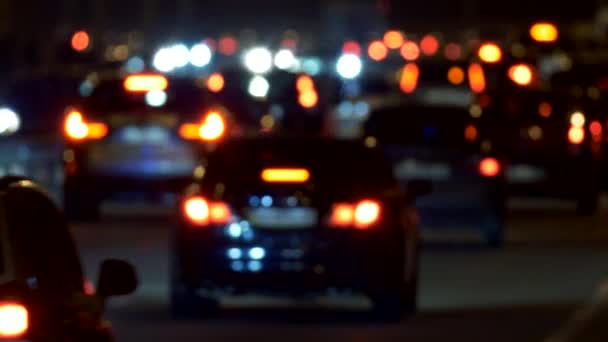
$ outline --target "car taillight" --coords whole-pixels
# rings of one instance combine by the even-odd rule
[[[226,123],[224,117],[216,111],[211,111],[206,115],[201,123],[185,123],[180,126],[179,133],[181,137],[187,140],[217,141],[226,133]]]
[[[29,327],[29,313],[25,306],[18,303],[8,302],[2,302],[0,305],[0,338],[11,338],[13,339],[22,337],[27,331]]]
[[[229,207],[226,203],[217,201],[210,201],[200,196],[195,196],[186,199],[183,203],[183,213],[187,219],[196,225],[221,224],[226,224],[230,222],[232,215],[232,213]]]
[[[77,141],[88,139],[100,139],[106,136],[108,132],[108,129],[106,124],[99,122],[87,122],[81,112],[73,110],[67,114],[64,124],[64,128],[65,134],[69,139]]]
[[[379,221],[381,213],[381,206],[378,202],[371,200],[364,200],[356,204],[346,203],[339,203],[334,205],[330,216],[329,223],[332,227],[345,228],[368,229]]]
[[[482,159],[479,164],[479,170],[480,174],[486,177],[495,177],[500,174],[502,168],[500,163],[496,158],[488,157],[483,159]]]

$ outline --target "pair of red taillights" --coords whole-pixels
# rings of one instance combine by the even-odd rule
[[[185,123],[180,126],[178,130],[179,135],[184,139],[189,140],[200,140],[210,142],[219,140],[226,133],[226,122],[224,116],[217,111],[212,110],[205,114],[201,122],[197,123]],[[68,113],[64,122],[64,132],[67,138],[73,141],[96,140],[104,138],[108,133],[108,127],[105,123],[88,121],[80,111],[74,110],[70,110]]]
[[[365,229],[373,227],[380,220],[382,208],[379,202],[372,200],[363,200],[357,203],[336,203],[333,207],[328,222],[330,226],[338,228],[346,228]],[[211,225],[225,225],[233,222],[234,216],[229,206],[225,202],[217,201],[211,201],[201,196],[193,196],[184,200],[182,207],[183,215],[192,223],[197,227],[201,227]]]

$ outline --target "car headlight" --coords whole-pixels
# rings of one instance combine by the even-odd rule
[[[21,125],[21,120],[18,114],[12,110],[8,108],[0,108],[0,135],[9,135],[14,133],[18,131]]]

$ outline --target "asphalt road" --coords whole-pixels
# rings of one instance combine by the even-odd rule
[[[495,250],[479,247],[473,244],[433,245],[425,247],[422,258],[419,314],[398,324],[371,323],[350,309],[366,303],[360,300],[334,298],[333,303],[341,305],[330,310],[325,302],[313,307],[301,307],[300,303],[268,301],[258,298],[249,298],[216,319],[200,322],[172,321],[167,312],[167,274],[168,270],[167,239],[170,222],[165,207],[108,206],[107,215],[100,223],[75,225],[73,229],[83,256],[87,274],[94,279],[100,261],[105,258],[125,258],[137,266],[142,286],[135,295],[112,300],[109,306],[109,316],[117,330],[120,341],[186,341],[263,340],[310,341],[314,339],[338,341],[465,341],[469,342],[508,341],[542,341],[565,322],[573,310],[585,302],[600,282],[608,278],[608,209],[596,217],[582,218],[575,215],[567,203],[550,202],[533,207],[527,201],[513,201],[507,230],[508,244],[504,249]]]

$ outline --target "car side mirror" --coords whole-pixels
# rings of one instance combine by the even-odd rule
[[[412,180],[407,183],[406,188],[408,198],[413,200],[427,195],[431,194],[433,190],[432,182],[425,180]]]
[[[135,291],[138,285],[138,279],[134,267],[126,261],[109,259],[102,262],[97,287],[97,294],[102,297],[118,296],[131,294]]]

